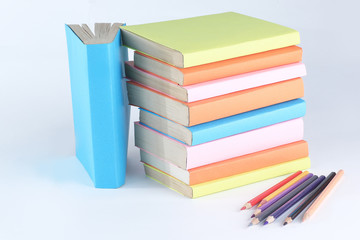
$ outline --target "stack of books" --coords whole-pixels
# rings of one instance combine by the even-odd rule
[[[302,59],[302,49],[296,45],[300,42],[299,33],[290,28],[233,12],[147,24],[121,27],[123,44],[135,50],[134,60],[125,63],[129,104],[140,107],[140,122],[135,122],[135,145],[140,148],[141,160],[144,164],[146,175],[175,190],[189,197],[194,198],[286,174],[310,167],[307,142],[303,140],[303,117],[305,113],[304,90],[302,77],[306,72]]]

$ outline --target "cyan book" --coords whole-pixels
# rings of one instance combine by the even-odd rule
[[[122,47],[119,27],[124,24],[101,23],[95,25],[94,34],[87,25],[65,25],[68,50],[74,125],[76,145],[76,155],[88,173],[96,188],[117,188],[124,184],[125,180],[127,152],[129,119],[129,110],[125,82],[123,78],[123,62],[128,59],[126,48]]]
[[[224,118],[189,127],[184,126],[161,116],[144,109],[140,109],[140,122],[145,125],[162,133],[178,140],[188,145],[196,145],[204,143],[226,137],[259,128],[286,121],[304,116],[306,111],[306,104],[304,100],[300,99],[297,99],[285,102],[254,110],[247,112]]]

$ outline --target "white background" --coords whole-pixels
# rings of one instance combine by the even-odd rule
[[[0,42],[0,239],[204,239],[289,238],[296,239],[321,237],[331,239],[356,232],[357,218],[360,212],[357,203],[360,196],[360,170],[359,137],[360,99],[359,4],[355,1],[288,1],[284,0],[244,1],[165,1],[97,1],[2,1],[0,5],[1,38]],[[305,138],[309,141],[312,164],[311,173],[324,175],[342,168],[346,171],[342,182],[308,222],[302,223],[298,220],[283,228],[278,221],[268,226],[247,228],[251,211],[239,212],[244,203],[282,178],[274,179],[197,199],[188,199],[145,177],[139,158],[139,154],[133,143],[133,131],[131,127],[126,184],[119,189],[113,190],[94,189],[89,178],[80,164],[74,157],[74,136],[65,33],[64,23],[125,22],[130,25],[217,13],[227,11],[234,11],[282,24],[296,29],[300,32],[308,74],[304,79],[308,109],[305,121]],[[132,120],[137,120],[137,109],[132,109]]]

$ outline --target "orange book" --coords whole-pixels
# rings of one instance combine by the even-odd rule
[[[185,68],[179,68],[139,52],[134,52],[134,62],[135,66],[144,70],[152,73],[184,86],[222,78],[245,73],[293,63],[302,61],[302,49],[297,46],[291,46],[283,48],[268,51],[240,57],[225,60],[197,66]]]
[[[237,157],[203,166],[187,170],[182,169],[177,166],[162,159],[151,153],[141,150],[141,161],[158,169],[189,185],[193,185],[206,182],[247,172],[294,160],[296,159],[303,158],[308,156],[308,145],[306,141],[303,140],[268,149],[254,153]]]
[[[280,82],[219,96],[207,99],[189,103],[183,102],[159,92],[132,81],[127,82],[129,104],[143,108],[185,126],[191,126],[234,115],[245,112],[264,107],[283,102],[303,97],[304,91],[303,80],[299,78],[289,80]]]

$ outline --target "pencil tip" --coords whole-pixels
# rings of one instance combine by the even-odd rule
[[[244,206],[239,210],[245,210],[247,208]]]
[[[284,222],[283,225],[284,226],[288,224],[287,222]]]
[[[266,221],[265,220],[264,225],[267,225],[268,223],[268,221]]]
[[[249,227],[253,225],[253,223],[251,221],[250,224],[247,226]]]

